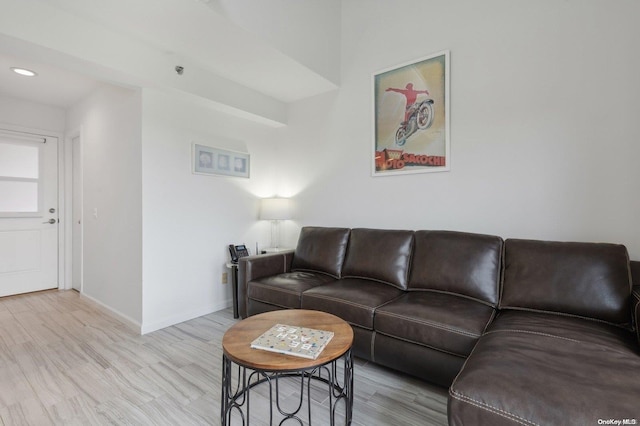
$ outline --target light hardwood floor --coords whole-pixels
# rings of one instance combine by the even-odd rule
[[[48,425],[53,424],[76,425],[220,425],[221,341],[224,332],[235,322],[229,309],[211,314],[142,336],[138,335],[116,319],[74,291],[49,291],[31,294],[0,298],[0,425]],[[446,390],[356,358],[353,426],[387,425],[446,425]],[[252,424],[268,424],[266,402],[257,399],[252,401]],[[312,393],[312,401],[321,408],[324,402]],[[328,424],[321,416],[311,424]],[[292,393],[298,389],[291,386]]]

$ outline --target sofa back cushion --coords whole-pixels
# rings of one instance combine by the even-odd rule
[[[342,269],[349,238],[350,230],[346,228],[310,227],[303,227],[301,231],[295,251],[291,267],[292,271],[307,271],[323,273],[339,279]]]
[[[640,261],[630,261],[631,274],[632,278],[632,285],[635,286],[640,286]]]
[[[409,263],[411,257],[414,231],[369,229],[352,229],[343,271],[343,277],[369,279],[392,285],[403,290],[407,289]]]
[[[631,320],[629,306],[631,291],[629,261],[626,248],[621,245],[597,243],[575,243],[508,239],[505,243],[505,267],[500,309],[519,309],[550,312],[588,318],[606,322],[621,326],[628,326]]]
[[[409,290],[433,290],[461,295],[481,301],[494,307],[498,305],[503,240],[496,236],[447,231],[417,231],[415,235],[414,252],[412,259],[411,271],[408,286]]]

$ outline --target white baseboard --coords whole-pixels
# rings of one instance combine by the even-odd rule
[[[100,310],[114,317],[123,323],[133,331],[142,335],[141,330],[142,326],[139,322],[134,320],[126,315],[114,309],[100,301],[94,298],[83,293],[80,293],[80,297],[88,300],[97,305]]]
[[[149,324],[143,323],[140,329],[140,333],[144,335],[152,332],[205,315],[224,309],[232,306],[232,300],[229,299],[222,302],[208,305],[191,311],[171,316],[161,320]]]

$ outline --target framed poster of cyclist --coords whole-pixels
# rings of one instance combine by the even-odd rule
[[[450,69],[449,51],[444,51],[378,72],[373,75],[374,105],[374,144],[372,156],[372,176],[450,171],[450,132],[449,127],[450,115],[449,111],[450,101],[449,73]]]

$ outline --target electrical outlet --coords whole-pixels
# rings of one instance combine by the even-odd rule
[[[223,272],[222,274],[222,278],[221,280],[222,284],[227,284],[228,282],[228,274],[227,272]]]

